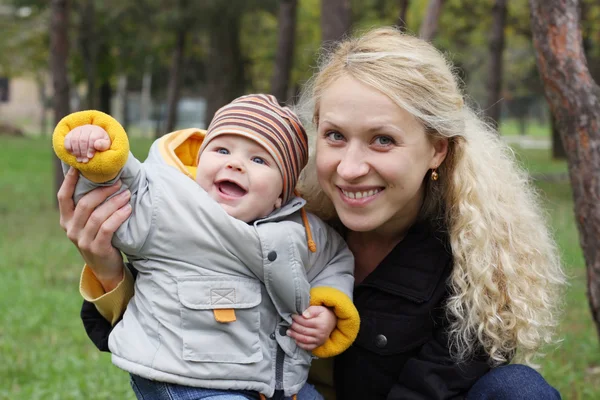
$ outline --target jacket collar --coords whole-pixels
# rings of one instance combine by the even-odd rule
[[[430,222],[417,222],[409,231],[406,236],[384,259],[372,273],[368,275],[362,283],[357,286],[372,286],[389,293],[403,297],[418,303],[424,303],[431,299],[433,294],[440,283],[446,285],[440,280],[448,278],[452,265],[452,256],[447,234],[443,229],[432,226]]]
[[[266,222],[274,222],[285,219],[291,215],[301,210],[304,205],[306,204],[306,200],[298,196],[294,196],[282,207],[273,211],[272,213],[265,217],[257,220],[252,224],[256,225]]]

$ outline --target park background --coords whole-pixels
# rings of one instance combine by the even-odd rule
[[[564,125],[554,124],[538,68],[533,40],[530,4],[527,0],[48,0],[0,0],[0,399],[133,399],[126,373],[111,365],[109,355],[97,351],[85,334],[78,314],[82,301],[78,291],[81,257],[60,228],[56,200],[56,163],[51,151],[50,136],[58,117],[77,110],[93,108],[109,112],[122,122],[132,137],[132,151],[143,160],[153,139],[180,127],[206,127],[215,109],[243,93],[272,92],[282,101],[293,104],[303,84],[316,69],[320,45],[330,46],[343,35],[377,26],[394,25],[431,41],[454,62],[470,102],[498,126],[501,137],[509,142],[543,196],[545,208],[560,249],[568,279],[563,318],[558,331],[559,345],[547,347],[539,360],[541,374],[568,399],[600,399],[600,355],[597,332],[587,298],[588,276],[577,227],[567,160],[573,161],[573,146],[563,146],[559,132]],[[577,5],[572,17],[578,21],[589,74],[599,83],[600,74],[600,0],[555,0],[544,2],[546,8],[558,3]]]

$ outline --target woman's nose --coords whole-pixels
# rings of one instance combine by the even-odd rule
[[[356,147],[350,146],[343,155],[337,167],[337,174],[343,179],[347,181],[353,181],[365,175],[369,172],[369,166],[365,159],[363,152]]]

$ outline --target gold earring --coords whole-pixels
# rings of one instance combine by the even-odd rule
[[[439,179],[439,175],[436,170],[437,169],[433,169],[431,175],[431,180],[433,181],[437,181]]]

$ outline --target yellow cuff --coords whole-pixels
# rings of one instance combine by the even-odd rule
[[[322,358],[331,357],[341,353],[347,349],[355,340],[359,330],[360,324],[360,317],[351,299],[345,294],[337,289],[329,287],[318,287],[311,289],[310,294],[311,298],[310,305],[318,305],[332,308],[338,319],[336,328],[334,329],[325,343],[311,352],[316,356]]]
[[[134,296],[134,279],[129,268],[125,267],[123,280],[111,291],[106,293],[91,269],[85,264],[81,275],[80,286],[80,293],[85,300],[94,304],[102,316],[113,325],[116,323],[125,310],[129,301]]]
[[[108,115],[99,111],[89,110],[73,113],[63,118],[57,125],[54,131],[52,140],[55,153],[63,162],[76,168],[88,179],[96,183],[108,182],[116,177],[121,169],[125,166],[129,153],[129,144],[127,136],[124,129],[115,119]],[[81,126],[89,124],[99,126],[107,132],[111,140],[111,145],[108,150],[101,152],[97,152],[93,158],[87,163],[79,163],[74,156],[67,151],[64,146],[64,140],[68,133],[75,128]]]

